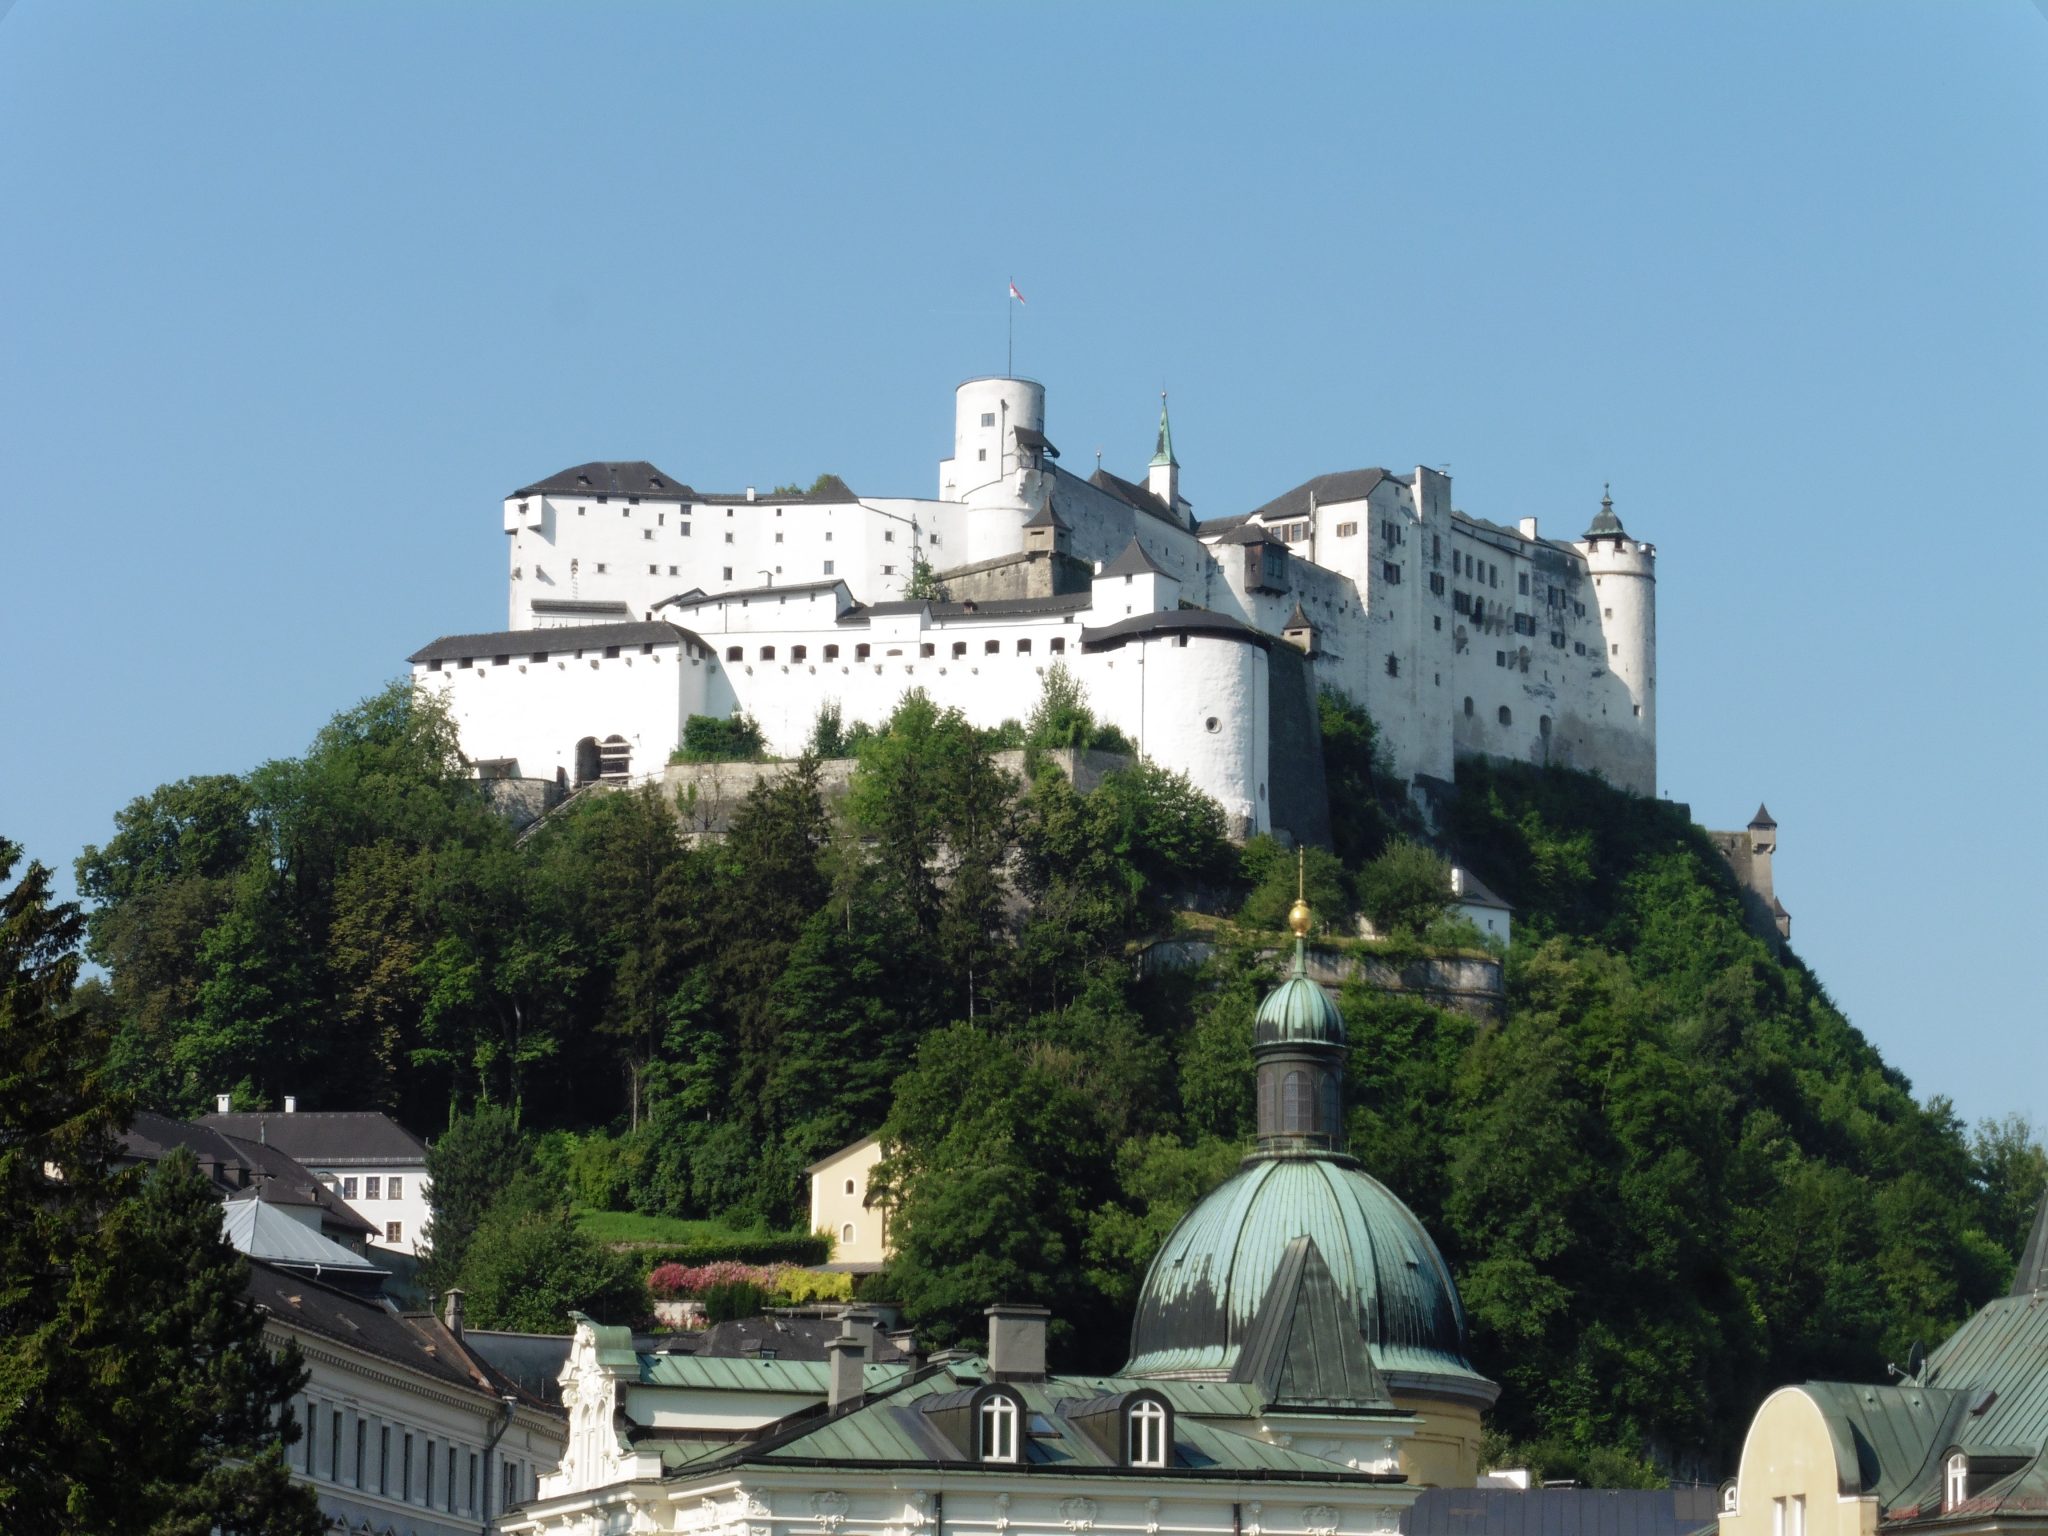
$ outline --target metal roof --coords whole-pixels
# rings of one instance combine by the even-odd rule
[[[1148,574],[1172,576],[1147,553],[1138,539],[1134,535],[1124,549],[1100,571],[1097,579]]]
[[[1081,638],[1084,649],[1095,650],[1118,647],[1129,640],[1158,634],[1195,633],[1236,640],[1268,650],[1273,642],[1271,637],[1224,613],[1200,609],[1177,609],[1151,613],[1137,614],[1096,629],[1083,628]]]
[[[1257,1012],[1254,1029],[1254,1049],[1260,1046],[1305,1043],[1343,1047],[1347,1041],[1342,1014],[1326,990],[1306,973],[1306,940],[1296,937],[1294,963],[1287,977],[1264,998]]]
[[[640,1381],[646,1385],[718,1390],[804,1393],[822,1398],[829,1392],[829,1365],[821,1360],[796,1360],[742,1356],[706,1356],[690,1354],[640,1353]],[[891,1384],[906,1374],[903,1364],[868,1364],[862,1368],[867,1391]]]
[[[382,1277],[391,1273],[358,1254],[323,1236],[320,1232],[282,1210],[255,1199],[224,1202],[222,1209],[222,1231],[230,1245],[245,1256],[295,1268],[311,1268],[362,1277]]]
[[[707,593],[697,588],[663,599],[655,604],[656,608],[669,607],[688,608],[735,599],[746,601],[770,596],[781,597],[796,594],[808,594],[845,586],[843,578],[828,578],[815,581],[732,589]]]
[[[1294,1238],[1312,1236],[1381,1373],[1418,1373],[1489,1398],[1498,1389],[1474,1370],[1466,1357],[1465,1318],[1449,1268],[1417,1217],[1390,1191],[1347,1159],[1320,1157],[1251,1159],[1182,1218],[1151,1264],[1136,1308],[1127,1377],[1230,1372]]]
[[[1426,1489],[1403,1515],[1400,1527],[1405,1536],[1685,1536],[1715,1522],[1718,1514],[1717,1490],[1711,1486],[1649,1490],[1591,1489]]]
[[[1294,487],[1252,511],[1250,517],[1267,521],[1284,520],[1307,516],[1312,505],[1321,506],[1364,499],[1385,480],[1398,479],[1382,468],[1373,467],[1331,473],[1317,476]]]
[[[412,664],[500,655],[514,656],[522,660],[533,654],[559,655],[572,651],[606,648],[611,646],[674,645],[691,636],[678,626],[659,621],[634,621],[621,623],[582,624],[524,630],[448,636],[439,638],[406,658]],[[308,1115],[295,1115],[295,1119],[313,1118]]]

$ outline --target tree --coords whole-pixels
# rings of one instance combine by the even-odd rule
[[[430,1250],[422,1278],[431,1289],[446,1289],[461,1274],[471,1241],[484,1218],[512,1183],[536,1170],[533,1145],[520,1127],[516,1112],[503,1105],[483,1104],[451,1121],[446,1131],[428,1146],[425,1171],[433,1195],[433,1214],[424,1233]]]
[[[311,1490],[289,1484],[281,1447],[296,1435],[287,1404],[305,1378],[294,1351],[273,1355],[262,1338],[262,1319],[245,1303],[246,1265],[222,1237],[219,1207],[188,1157],[173,1157],[142,1179],[110,1170],[115,1134],[129,1108],[104,1082],[111,1037],[104,1012],[76,1007],[77,944],[83,925],[75,905],[51,902],[48,869],[33,863],[0,899],[0,1340],[0,1522],[7,1529],[87,1533],[119,1528],[182,1536],[218,1531],[311,1536],[323,1528]],[[13,876],[21,850],[0,839],[0,883]]]
[[[946,600],[946,591],[933,568],[920,553],[912,557],[912,568],[903,592],[903,599],[913,601],[942,602]]]
[[[645,1286],[628,1259],[607,1249],[575,1227],[566,1207],[535,1210],[513,1202],[489,1215],[473,1235],[461,1274],[467,1315],[476,1327],[561,1335],[573,1331],[569,1313],[577,1310],[606,1323],[637,1324],[649,1310]]]
[[[1395,842],[1358,872],[1357,887],[1359,904],[1382,935],[1405,934],[1418,937],[1446,910],[1451,900],[1450,867],[1442,857],[1424,846],[1403,840]]]

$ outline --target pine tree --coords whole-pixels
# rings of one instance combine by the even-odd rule
[[[0,1532],[79,1533],[123,1529],[163,1536],[316,1536],[323,1526],[312,1490],[289,1483],[282,1445],[295,1436],[286,1404],[305,1378],[294,1349],[273,1355],[262,1337],[263,1319],[245,1304],[246,1266],[222,1236],[219,1206],[187,1156],[167,1161],[144,1179],[111,1170],[116,1133],[129,1108],[102,1081],[111,1041],[105,1013],[74,1004],[81,920],[76,905],[52,902],[48,869],[35,863],[0,897]],[[21,849],[0,839],[0,883],[13,875]]]

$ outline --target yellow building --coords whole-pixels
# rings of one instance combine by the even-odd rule
[[[1880,1532],[1934,1531],[1989,1532],[2048,1529],[2048,1305],[2048,1200],[2044,1198],[2010,1293],[1986,1305],[1925,1360],[1913,1359],[1897,1381],[1885,1384],[1811,1383],[1779,1389],[1762,1402],[1745,1439],[1737,1476],[1723,1488],[1718,1536],[1876,1536]]]
[[[871,1179],[883,1153],[879,1136],[869,1136],[825,1157],[806,1168],[810,1186],[810,1230],[830,1236],[834,1243],[832,1267],[858,1273],[880,1270],[890,1257],[887,1206],[872,1201]]]

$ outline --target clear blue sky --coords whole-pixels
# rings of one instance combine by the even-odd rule
[[[1214,6],[119,6],[22,0],[0,16],[0,623],[0,829],[65,868],[126,800],[163,781],[299,751],[326,716],[389,679],[424,640],[504,622],[503,493],[590,457],[647,457],[699,486],[765,485],[833,470],[866,493],[932,494],[957,379],[1002,367],[1005,279],[1023,288],[1016,365],[1049,384],[1049,429],[1072,460],[1141,469],[1162,384],[1171,387],[1184,487],[1204,516],[1244,510],[1317,471],[1448,462],[1462,508],[1577,531],[1609,481],[1629,529],[1660,544],[1662,786],[1710,825],[1741,826],[1761,798],[1781,821],[1780,887],[1802,952],[1888,1059],[1971,1118],[2043,1106],[2044,817],[2043,451],[2048,405],[2048,18],[2035,4]]]

